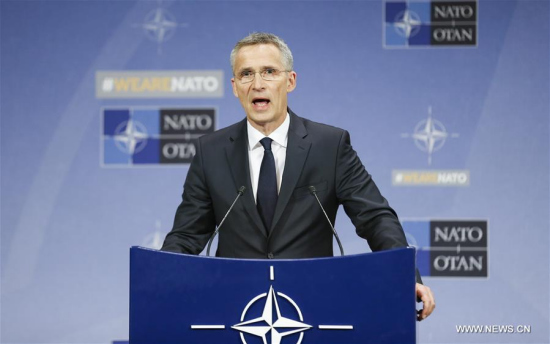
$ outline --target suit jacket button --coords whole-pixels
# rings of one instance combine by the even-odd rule
[[[273,259],[274,257],[273,253],[269,252],[271,253],[268,253],[267,257],[270,259]]]

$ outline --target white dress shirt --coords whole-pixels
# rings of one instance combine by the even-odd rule
[[[247,121],[248,138],[249,148],[248,152],[249,156],[250,174],[252,187],[255,200],[257,199],[257,192],[261,165],[264,154],[264,149],[260,141],[267,136],[256,129]],[[286,151],[288,139],[288,133],[290,122],[290,115],[287,113],[285,120],[279,127],[268,136],[273,140],[271,147],[274,156],[276,169],[277,181],[277,190],[280,191],[286,156]]]

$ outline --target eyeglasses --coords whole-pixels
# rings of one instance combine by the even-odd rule
[[[254,72],[249,70],[242,71],[236,78],[243,84],[253,82],[256,74],[259,73],[263,80],[268,81],[280,80],[283,72],[290,72],[285,70],[282,71],[277,69],[272,68],[268,68],[258,72]]]

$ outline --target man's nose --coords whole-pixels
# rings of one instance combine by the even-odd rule
[[[265,87],[265,81],[261,76],[261,72],[256,72],[255,75],[255,77],[253,81],[253,88],[256,89],[264,89]]]

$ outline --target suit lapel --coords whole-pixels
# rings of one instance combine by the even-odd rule
[[[246,190],[242,196],[242,200],[245,208],[253,220],[257,227],[261,229],[262,234],[266,237],[266,231],[258,212],[253,194],[253,189],[251,185],[251,181],[249,169],[248,148],[246,118],[234,133],[231,134],[230,139],[230,143],[226,147],[226,154],[236,188],[237,189],[242,186],[246,186]]]
[[[311,142],[306,138],[307,134],[307,130],[303,124],[302,120],[289,110],[291,120],[288,135],[288,139],[285,164],[282,183],[271,228],[269,236],[271,236],[273,228],[275,227],[287,205],[300,176],[310,148]]]

